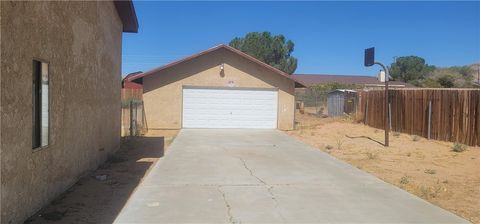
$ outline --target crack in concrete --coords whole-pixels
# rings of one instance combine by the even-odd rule
[[[217,189],[221,194],[225,204],[227,208],[227,214],[229,218],[229,223],[235,224],[234,219],[231,213],[231,207],[226,198],[225,192],[223,190],[222,191],[220,186],[218,186]]]
[[[266,182],[254,174],[252,170],[247,166],[246,161],[242,158],[239,157],[238,159],[242,161],[243,165],[248,172],[249,170],[250,175],[255,178],[259,181],[264,185],[269,185]]]
[[[267,188],[267,192],[268,192],[271,198],[274,202],[275,203],[275,207],[283,223],[286,223],[286,221],[279,209],[279,203],[276,197],[272,191],[273,187],[274,186],[270,185],[267,183],[262,179],[254,174],[253,170],[250,168],[248,166],[246,162],[243,158],[239,157],[237,158],[240,160],[241,160],[246,170],[248,170],[251,176],[255,178],[259,181]]]

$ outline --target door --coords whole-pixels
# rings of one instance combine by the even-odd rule
[[[278,91],[275,89],[229,89],[197,88],[183,88],[183,112],[182,123],[184,128],[247,128],[270,129],[275,129],[277,125]]]

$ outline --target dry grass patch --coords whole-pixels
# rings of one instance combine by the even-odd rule
[[[384,138],[384,131],[359,124],[352,123],[349,119],[342,119],[322,118],[304,114],[296,115],[297,123],[304,126],[303,132],[296,130],[286,132],[290,135],[331,154],[332,155],[374,175],[385,181],[400,187],[436,205],[451,211],[475,223],[480,223],[480,147],[468,147],[448,142],[429,140],[416,136],[400,133],[391,134],[390,147],[386,148],[382,145]]]

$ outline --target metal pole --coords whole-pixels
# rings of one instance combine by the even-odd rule
[[[384,107],[385,115],[385,146],[388,147],[389,145],[389,128],[390,130],[389,123],[390,118],[389,120],[388,110],[389,98],[388,89],[389,85],[388,84],[389,76],[389,72],[387,68],[383,64],[379,62],[375,62],[374,64],[376,64],[382,67],[385,72],[385,103]]]

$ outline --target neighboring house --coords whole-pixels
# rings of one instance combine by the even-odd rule
[[[316,74],[294,74],[292,77],[296,80],[301,82],[308,86],[308,87],[323,84],[333,83],[352,84],[358,85],[359,88],[364,89],[383,89],[385,84],[384,82],[380,81],[378,77],[374,76],[366,76],[344,75],[338,75]],[[394,88],[410,88],[415,86],[404,82],[398,81],[389,81],[389,87]]]
[[[0,103],[1,113],[0,131],[1,159],[1,223],[21,223],[71,186],[83,175],[95,169],[120,147],[120,99],[122,32],[137,32],[138,26],[132,1],[114,2],[110,1],[94,2],[50,2],[44,1],[32,2],[2,1],[0,6],[1,16],[1,99]]]
[[[135,82],[143,83],[144,92],[143,96],[146,118],[149,129],[207,128],[277,128],[283,130],[290,130],[294,128],[294,107],[295,99],[294,94],[295,88],[305,86],[291,78],[291,76],[244,53],[227,45],[220,45],[202,52],[160,67],[147,72],[135,75],[126,80]]]
[[[143,89],[143,87],[142,83],[138,82],[130,81],[130,78],[143,72],[140,71],[138,72],[130,73],[122,79],[122,88],[125,89],[132,89],[134,90],[139,89]]]

